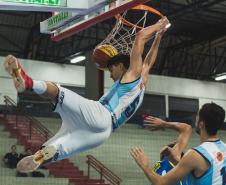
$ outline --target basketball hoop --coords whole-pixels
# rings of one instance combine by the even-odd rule
[[[146,27],[146,22],[148,13],[149,14],[154,15],[160,18],[164,17],[164,15],[157,10],[151,7],[144,5],[137,5],[129,11],[143,11],[144,13],[145,14],[141,14],[141,19],[139,16],[139,20],[136,21],[136,23],[133,23],[127,19],[126,15],[128,14],[128,11],[124,12],[122,15],[118,14],[115,16],[116,20],[116,23],[114,27],[107,37],[99,44],[96,46],[98,47],[101,45],[110,45],[114,47],[117,50],[118,54],[130,55],[131,51],[135,38],[136,33]],[[169,26],[171,25],[167,25],[167,29]],[[151,37],[154,38],[154,37],[155,36]]]
[[[144,5],[137,5],[139,6],[135,6],[135,7],[131,9],[133,10],[137,10],[144,11],[158,15],[161,18],[165,16],[162,14],[157,10],[151,7]],[[124,17],[119,14],[118,13],[115,17],[116,19],[120,21],[125,25],[129,27],[135,27],[139,29],[143,29],[145,27],[139,26],[137,25],[132,23],[124,18]]]

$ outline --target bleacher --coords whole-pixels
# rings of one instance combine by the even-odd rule
[[[10,133],[6,131],[4,126],[0,124],[0,154],[1,158],[0,167],[0,176],[1,182],[0,184],[5,185],[54,185],[68,185],[69,183],[68,179],[64,178],[54,178],[50,176],[48,170],[39,169],[38,171],[39,171],[45,175],[45,177],[43,178],[37,178],[31,177],[31,175],[28,176],[30,177],[16,177],[17,174],[16,169],[12,169],[5,167],[5,166],[2,159],[6,153],[10,152],[11,148],[12,145],[16,144],[18,154],[23,152],[24,151],[24,147],[22,145],[18,145],[16,139],[14,138],[10,138]]]

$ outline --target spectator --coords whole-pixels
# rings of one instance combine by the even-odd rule
[[[12,169],[16,168],[17,164],[19,159],[18,154],[16,151],[16,145],[12,145],[11,148],[11,152],[7,153],[4,157],[4,161],[5,165],[9,168],[13,168]]]
[[[19,161],[20,160],[25,157],[33,154],[32,153],[32,152],[30,148],[26,148],[24,152],[25,153],[20,153],[19,157]]]

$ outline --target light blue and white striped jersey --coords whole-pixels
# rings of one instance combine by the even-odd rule
[[[190,176],[191,184],[198,185],[226,185],[226,144],[220,140],[215,141],[211,142],[209,141],[204,143],[193,149],[202,155],[210,164],[209,168],[201,177],[197,178],[193,177],[195,176],[193,175]]]
[[[144,84],[142,82],[142,77],[139,77],[138,79],[132,82],[128,83],[120,83],[121,79],[116,81],[107,93],[102,96],[99,101],[101,104],[109,110],[112,116],[113,120],[113,129],[115,129],[119,127],[128,120],[130,119],[140,106],[143,100],[143,99],[145,88]]]

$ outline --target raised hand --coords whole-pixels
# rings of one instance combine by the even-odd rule
[[[164,127],[163,125],[165,121],[162,120],[162,119],[150,116],[147,117],[146,116],[144,120],[145,124],[144,124],[149,130],[153,131],[161,129],[165,128]]]
[[[160,153],[160,157],[162,160],[163,156],[168,156],[169,159],[170,157],[171,162],[174,162],[172,163],[177,164],[181,158],[181,153],[176,152],[175,149],[172,148],[168,146],[164,146],[161,150]]]
[[[166,17],[162,17],[164,18],[160,19],[160,23],[161,25],[160,29],[156,32],[156,36],[161,37],[162,37],[167,30],[171,25],[169,21]]]
[[[138,165],[139,166],[143,169],[149,168],[149,160],[145,153],[144,152],[141,148],[135,147],[136,148],[132,148],[130,152],[131,156],[133,157],[135,161]]]
[[[159,32],[163,30],[167,30],[168,26],[169,28],[169,24],[170,24],[168,19],[166,19],[168,18],[164,16],[164,17],[159,20],[155,25],[157,27],[156,31]]]
[[[168,17],[163,17],[162,20],[163,18],[162,23],[163,29],[166,29],[170,26],[168,26],[170,23],[168,19],[166,18]]]

